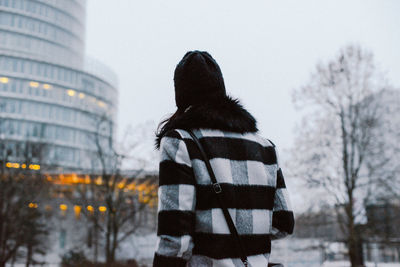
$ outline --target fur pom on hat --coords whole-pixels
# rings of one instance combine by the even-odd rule
[[[226,97],[226,92],[222,73],[217,63],[209,53],[204,51],[196,51],[187,52],[183,58],[178,64],[175,70],[174,77],[175,93],[175,97],[177,108],[183,110],[192,105],[201,104],[209,102],[214,102]]]

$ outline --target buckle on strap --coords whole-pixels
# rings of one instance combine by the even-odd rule
[[[222,189],[219,183],[215,183],[214,182],[213,187],[214,192],[218,194],[222,192]]]

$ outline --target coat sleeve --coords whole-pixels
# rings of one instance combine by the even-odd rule
[[[276,186],[276,189],[274,199],[274,204],[272,218],[272,239],[279,239],[293,233],[294,225],[294,214],[292,210],[288,193],[286,186],[285,181],[282,170],[279,165],[278,158],[277,160]],[[278,157],[275,147],[275,152]]]
[[[167,133],[161,140],[160,150],[161,156],[160,160],[159,181],[159,189],[158,193],[159,197],[158,210],[158,227],[157,232],[158,240],[153,263],[153,267],[164,266],[185,266],[192,254],[193,244],[193,238],[195,219],[195,204],[196,200],[195,183],[192,167],[188,151],[185,142],[177,131],[173,131]]]

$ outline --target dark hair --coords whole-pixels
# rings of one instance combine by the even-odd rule
[[[171,129],[170,125],[178,118],[184,113],[184,110],[178,108],[175,113],[174,113],[169,117],[165,119],[160,122],[157,128],[156,134],[157,140],[161,140],[162,137]],[[159,142],[156,141],[156,147],[158,150],[159,146]]]

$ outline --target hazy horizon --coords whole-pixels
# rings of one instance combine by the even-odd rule
[[[318,62],[330,60],[346,44],[358,44],[374,53],[378,69],[387,73],[388,80],[395,88],[400,88],[400,32],[397,28],[400,24],[400,19],[396,11],[400,10],[400,1],[337,1],[333,2],[311,1],[282,1],[278,2],[264,1],[241,2],[237,1],[206,1],[199,4],[194,2],[172,1],[137,1],[121,0],[112,2],[105,0],[88,0],[86,53],[105,63],[115,71],[119,78],[119,107],[118,124],[120,133],[129,125],[135,125],[151,121],[154,125],[167,114],[175,111],[173,80],[173,72],[176,65],[186,51],[196,49],[209,51],[221,66],[228,93],[239,98],[247,109],[257,118],[261,134],[273,140],[281,150],[290,148],[293,143],[295,127],[300,121],[300,114],[293,106],[291,99],[292,90],[306,83]]]

